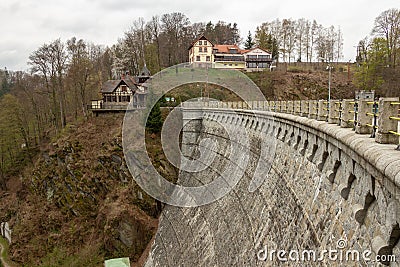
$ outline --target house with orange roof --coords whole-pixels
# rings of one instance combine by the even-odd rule
[[[214,68],[223,68],[244,69],[245,67],[245,59],[242,53],[241,54],[242,50],[236,45],[215,45],[213,49],[214,61]]]
[[[203,67],[233,69],[242,69],[248,71],[261,71],[271,66],[272,62],[272,53],[258,47],[247,50],[242,49],[236,45],[224,44],[222,45],[213,43],[203,35],[194,41],[189,48],[189,62],[192,66],[199,67]]]

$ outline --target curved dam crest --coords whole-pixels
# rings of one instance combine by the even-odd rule
[[[158,231],[145,266],[276,266],[283,263],[276,258],[263,260],[259,258],[260,249],[292,251],[338,249],[338,240],[345,240],[345,246],[340,249],[363,251],[369,250],[371,259],[378,255],[393,254],[400,260],[399,228],[400,214],[400,153],[394,150],[392,145],[377,144],[368,135],[356,135],[351,129],[341,128],[336,125],[292,115],[259,111],[184,107],[183,115],[182,153],[188,157],[196,157],[201,139],[210,138],[217,141],[216,157],[210,167],[198,173],[181,173],[179,183],[186,186],[200,186],[208,183],[227,166],[230,158],[230,146],[239,145],[231,142],[222,126],[228,124],[238,127],[246,128],[250,142],[250,159],[242,179],[226,196],[210,204],[194,208],[185,208],[166,206],[161,217]],[[274,155],[269,172],[264,174],[267,178],[255,192],[249,192],[248,188],[253,178],[258,162],[265,160],[260,150],[262,141],[271,146],[270,137],[275,139]],[[343,264],[325,259],[321,262],[287,262],[285,266],[322,266],[339,266]],[[362,259],[358,262],[347,262],[345,266],[356,266],[369,264]],[[201,113],[203,119],[191,119],[195,113]],[[254,112],[260,120],[255,123]],[[398,262],[392,262],[390,266],[397,266]]]

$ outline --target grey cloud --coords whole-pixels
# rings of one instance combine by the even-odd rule
[[[0,23],[2,30],[0,41],[0,66],[5,65],[12,69],[27,68],[26,62],[30,53],[40,45],[58,38],[67,39],[74,36],[101,44],[111,45],[116,42],[131,25],[135,19],[142,17],[148,20],[154,15],[159,15],[176,11],[184,13],[192,22],[205,22],[222,20],[228,22],[237,22],[243,38],[250,29],[253,33],[255,28],[263,22],[273,20],[277,18],[299,18],[314,19],[326,26],[334,25],[336,27],[340,25],[344,35],[345,53],[345,60],[354,59],[355,52],[353,47],[362,38],[369,34],[375,18],[380,13],[386,9],[398,6],[398,0],[375,1],[369,0],[360,0],[356,1],[340,0],[329,3],[313,0],[306,0],[302,1],[290,0],[273,1],[257,0],[252,1],[234,0],[220,2],[213,0],[204,0],[195,2],[179,0],[145,0],[141,1],[123,0],[77,0],[73,1],[41,0],[9,0],[0,2]]]
[[[10,44],[0,44],[0,68],[2,68],[7,67],[8,69],[15,70],[25,70],[28,68],[27,65],[27,61],[30,53],[28,48],[24,45],[18,44],[8,43]]]

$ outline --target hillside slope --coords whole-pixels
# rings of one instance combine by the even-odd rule
[[[298,69],[286,72],[282,71],[276,71],[272,72],[268,71],[250,73],[246,73],[260,88],[268,100],[293,100],[316,99],[328,99],[328,72],[324,71],[305,71]],[[348,78],[347,73],[341,72],[333,72],[331,82],[331,96],[333,99],[354,98],[354,91],[357,89]]]
[[[279,71],[272,72],[268,71],[252,73],[246,73],[260,88],[269,100],[285,100],[314,99],[328,99],[328,78],[329,74],[325,67],[326,65],[319,63],[307,64],[309,63],[293,63],[285,67],[281,66]],[[355,91],[360,90],[368,90],[368,88],[360,88],[355,85],[358,68],[356,64],[346,64],[340,63],[333,66],[331,81],[331,95],[332,99],[351,99],[355,97]],[[400,68],[383,68],[377,73],[382,79],[383,83],[375,92],[375,97],[398,97],[400,90]]]
[[[128,171],[123,156],[121,141],[121,129],[123,114],[94,117],[77,125],[70,125],[57,140],[41,149],[40,155],[36,158],[34,166],[29,167],[22,172],[20,177],[14,177],[8,181],[9,192],[0,192],[0,221],[9,221],[13,232],[13,242],[10,247],[10,257],[14,261],[25,266],[99,266],[108,258],[130,256],[132,263],[138,259],[155,232],[160,207],[136,185]],[[162,165],[163,160],[159,165],[161,173],[172,177],[176,174],[175,170]],[[154,154],[158,151],[153,149]]]

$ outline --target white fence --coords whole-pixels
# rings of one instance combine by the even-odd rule
[[[0,231],[2,236],[7,239],[10,244],[11,244],[11,235],[12,231],[9,226],[9,223],[7,222],[2,222],[0,225]]]

